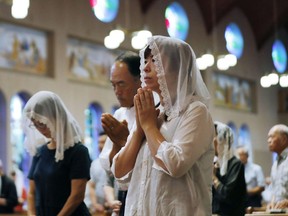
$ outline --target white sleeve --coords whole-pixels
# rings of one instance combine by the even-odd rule
[[[157,152],[156,157],[160,159],[165,165],[168,171],[168,174],[174,177],[180,177],[188,172],[191,168],[199,159],[206,152],[211,149],[214,132],[214,128],[213,121],[205,105],[200,105],[196,102],[191,104],[179,120],[179,123],[175,125],[173,129],[175,133],[171,141],[166,141],[162,142]],[[154,162],[153,167],[160,170],[165,171]]]

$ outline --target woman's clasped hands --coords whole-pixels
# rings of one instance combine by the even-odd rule
[[[148,130],[152,130],[157,128],[157,119],[159,114],[159,110],[155,108],[154,99],[152,91],[150,89],[142,88],[137,89],[137,93],[134,97],[134,103],[136,110],[136,114],[137,130],[142,129],[145,134]]]

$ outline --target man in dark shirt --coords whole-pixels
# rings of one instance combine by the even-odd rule
[[[14,181],[10,178],[4,174],[2,161],[0,159],[0,213],[13,213],[13,208],[18,204],[18,200],[16,187]]]

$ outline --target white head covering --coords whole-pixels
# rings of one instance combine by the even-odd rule
[[[214,123],[216,129],[217,135],[217,140],[218,144],[217,148],[218,156],[218,163],[220,167],[220,173],[222,176],[226,174],[227,170],[228,162],[233,156],[233,150],[232,146],[233,142],[233,133],[232,129],[228,126],[220,122],[216,121]]]
[[[202,101],[207,106],[208,106],[210,95],[203,81],[199,70],[196,65],[196,57],[190,45],[183,41],[178,39],[162,36],[154,36],[148,39],[147,47],[146,47],[140,51],[141,64],[140,65],[142,88],[146,85],[144,81],[145,73],[144,69],[145,65],[145,50],[150,47],[156,69],[158,78],[158,82],[160,86],[161,94],[163,98],[163,106],[168,119],[176,117],[184,110],[185,110],[190,103],[194,101]]]
[[[24,131],[26,135],[25,140],[25,145],[28,151],[32,156],[36,154],[37,147],[44,145],[47,141],[47,138],[43,135],[35,128],[31,128],[31,124],[33,124],[31,120],[32,119],[44,124],[50,129],[51,134],[51,138],[56,141],[56,150],[55,157],[56,161],[62,160],[64,156],[64,151],[76,143],[81,142],[82,138],[82,133],[77,121],[74,118],[60,98],[59,96],[52,92],[46,91],[40,91],[32,96],[26,104],[24,108],[23,115],[23,125]]]

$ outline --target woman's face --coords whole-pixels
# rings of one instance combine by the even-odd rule
[[[30,126],[31,127],[35,127],[35,129],[36,129],[42,134],[46,137],[49,138],[51,138],[51,134],[50,130],[47,126],[46,124],[40,122],[35,120],[36,119],[31,119],[32,123]]]
[[[147,87],[153,91],[158,92],[156,93],[160,94],[160,92],[158,80],[156,69],[154,62],[153,56],[151,54],[146,57],[148,58],[145,58],[144,75],[144,80]]]

